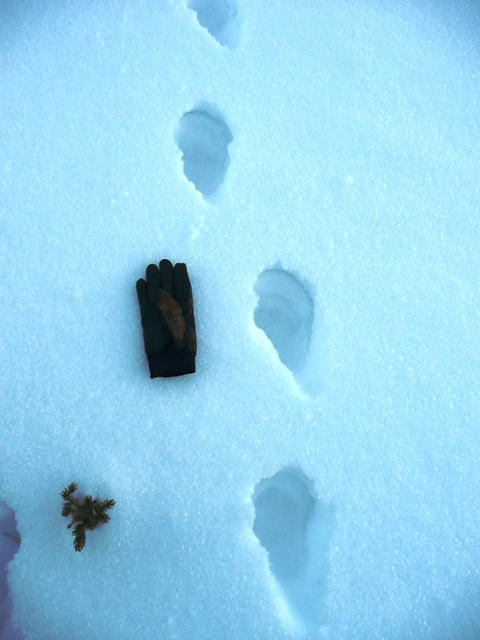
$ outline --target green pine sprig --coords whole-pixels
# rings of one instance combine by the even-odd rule
[[[64,501],[61,513],[63,517],[71,517],[73,521],[66,527],[69,529],[73,527],[72,535],[74,536],[74,542],[73,544],[75,551],[80,551],[86,546],[86,530],[93,531],[99,523],[105,524],[110,520],[110,516],[106,512],[115,506],[115,500],[111,499],[100,501],[97,499],[93,499],[91,495],[86,495],[82,501],[73,495],[77,489],[77,483],[72,483],[66,488],[60,494]]]

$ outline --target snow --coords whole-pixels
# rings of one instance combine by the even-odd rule
[[[155,0],[30,2],[0,7],[3,38],[0,47],[0,252],[2,440],[0,451],[0,566],[6,566],[8,585],[0,580],[0,639],[262,639],[401,640],[476,639],[480,630],[479,389],[479,111],[478,5],[458,2],[309,1]],[[149,264],[164,258],[187,264],[193,288],[198,343],[197,372],[189,377],[149,379],[134,284]],[[88,532],[85,550],[75,553],[59,493],[72,482],[98,500],[115,499],[110,522]]]
[[[232,134],[220,115],[215,112],[209,104],[197,105],[197,106],[183,115],[179,123],[175,136],[179,149],[181,150],[185,176],[194,184],[195,188],[205,196],[211,196],[215,194],[224,180],[230,161],[228,150],[228,146],[233,140]]]
[[[294,469],[286,469],[276,473],[272,478],[264,479],[255,488],[253,499],[256,514],[253,530],[260,543],[268,552],[271,571],[278,582],[288,607],[306,627],[317,627],[327,622],[327,615],[325,603],[327,592],[328,564],[328,551],[335,524],[335,509],[330,505],[322,504],[313,494],[311,484],[301,471]]]

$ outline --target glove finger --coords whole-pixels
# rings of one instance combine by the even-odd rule
[[[175,265],[174,274],[176,296],[177,300],[182,307],[185,320],[185,336],[182,345],[187,351],[196,354],[197,349],[196,344],[196,334],[194,313],[193,304],[193,297],[191,283],[189,277],[187,268],[184,263],[179,263]]]
[[[156,304],[159,298],[160,282],[160,275],[158,267],[154,263],[147,266],[146,275],[147,291],[150,304]]]
[[[182,308],[185,316],[189,315],[192,311],[192,289],[186,265],[183,263],[177,263],[174,268],[174,276],[175,298]]]
[[[171,296],[175,298],[174,282],[174,278],[173,274],[174,270],[172,263],[167,259],[162,259],[159,265],[160,281],[160,288],[167,292]]]
[[[139,279],[136,284],[137,295],[140,307],[141,317],[144,317],[148,311],[150,307],[147,290],[147,284],[144,279]]]

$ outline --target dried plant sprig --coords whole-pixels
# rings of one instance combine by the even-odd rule
[[[93,499],[91,495],[86,495],[82,501],[73,495],[77,488],[77,483],[72,483],[66,488],[60,494],[64,501],[61,514],[65,517],[72,517],[72,522],[66,527],[69,529],[73,527],[72,535],[74,536],[74,542],[73,544],[75,551],[80,551],[86,546],[86,531],[95,529],[97,525],[101,523],[105,524],[110,520],[110,516],[105,512],[115,506],[115,500],[111,499],[100,501],[97,499]]]

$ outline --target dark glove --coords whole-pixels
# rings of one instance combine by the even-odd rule
[[[187,269],[185,263],[177,263],[174,268],[169,260],[165,259],[160,262],[159,269],[154,263],[148,266],[146,272],[146,281],[142,279],[137,281],[136,286],[140,309],[146,355],[148,360],[151,378],[177,376],[195,372],[196,338],[192,291]]]

